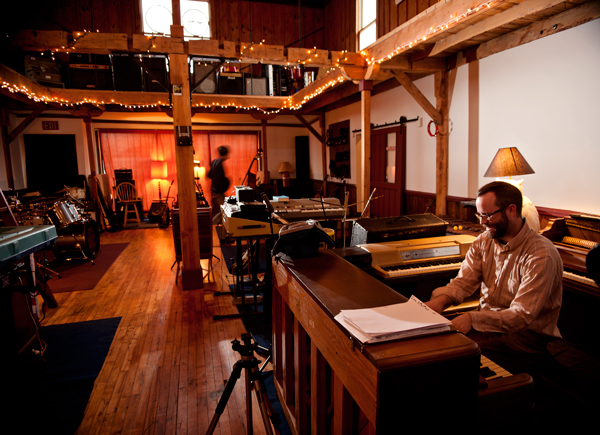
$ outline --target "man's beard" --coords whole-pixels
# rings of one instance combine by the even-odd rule
[[[503,211],[500,215],[501,219],[498,223],[491,224],[488,221],[485,225],[487,229],[488,236],[493,239],[500,239],[506,235],[508,228],[508,221],[507,217]]]

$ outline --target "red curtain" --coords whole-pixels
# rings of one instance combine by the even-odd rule
[[[159,199],[158,190],[159,180],[152,179],[150,171],[151,161],[167,161],[167,179],[160,181],[163,202],[171,181],[174,180],[169,196],[171,198],[177,198],[177,182],[174,134],[172,130],[137,130],[99,129],[99,135],[105,169],[110,178],[111,190],[115,187],[114,169],[131,169],[138,196],[143,198],[143,210],[149,210],[152,201]],[[258,133],[228,133],[201,131],[193,131],[194,159],[204,169],[196,170],[202,188],[209,203],[211,202],[210,181],[206,176],[210,167],[210,162],[217,156],[217,146],[226,145],[230,150],[230,158],[224,165],[227,176],[230,178],[232,187],[242,180],[258,148]]]
[[[213,160],[218,156],[217,147],[226,145],[229,149],[229,159],[225,161],[224,166],[226,175],[230,180],[230,189],[226,195],[233,195],[234,186],[242,184],[251,162],[256,155],[258,150],[258,133],[232,133],[210,132],[210,146]],[[257,174],[256,163],[253,163],[251,173]],[[208,187],[210,190],[210,183]]]

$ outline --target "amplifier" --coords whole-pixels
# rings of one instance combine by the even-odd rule
[[[109,90],[113,90],[112,73],[110,59],[109,55],[83,54],[71,54],[69,56],[69,63],[68,67],[69,77],[69,85],[71,89]]]
[[[267,96],[267,79],[264,77],[255,77],[245,76],[245,89],[246,95]]]
[[[235,191],[236,199],[238,203],[250,203],[255,200],[254,191],[250,186],[234,186]]]
[[[59,88],[64,88],[62,76],[56,64],[53,60],[34,56],[32,55],[25,55],[25,75],[33,81],[43,86]]]
[[[218,63],[211,60],[197,59],[192,59],[193,73],[191,76],[191,86],[192,92],[197,93],[214,94],[217,90],[217,74],[215,70],[199,84],[199,81],[215,67]]]
[[[360,219],[354,222],[351,238],[351,246],[362,244],[385,242],[418,238],[435,237],[445,236],[448,223],[442,219],[432,214],[428,214],[408,215],[393,217],[369,219]]]
[[[220,94],[243,95],[244,93],[244,85],[243,78],[241,73],[219,73],[218,80],[219,92]]]
[[[143,82],[142,67],[126,54],[114,54],[112,57],[112,61],[114,72],[114,91],[136,91],[141,92],[143,89]]]
[[[167,71],[167,59],[165,55],[142,55],[142,62],[144,66],[144,92],[168,92],[169,86],[169,79]]]
[[[153,202],[147,215],[148,217],[148,221],[151,223],[155,223],[159,222],[160,217],[167,208],[167,204],[166,203],[158,202]]]

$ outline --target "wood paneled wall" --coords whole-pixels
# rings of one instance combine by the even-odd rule
[[[395,0],[378,0],[377,21],[377,36],[378,38],[388,33],[397,27],[424,11],[431,6],[437,3],[440,0],[404,0],[396,6]]]
[[[302,6],[300,11],[297,5],[267,3],[243,0],[213,0],[211,6],[212,38],[237,42],[259,42],[263,40],[267,44],[300,47],[316,47],[331,50],[341,50],[356,51],[356,0],[329,0],[322,8]],[[79,31],[86,29],[106,33],[124,33],[130,35],[142,33],[141,0],[30,0],[26,2],[11,2],[3,8],[2,27],[8,30],[21,29]],[[381,37],[434,4],[440,0],[404,0],[396,6],[395,0],[378,0],[377,5],[377,36]]]
[[[351,52],[356,51],[356,11],[355,0],[331,0],[325,7],[324,11],[325,21],[325,41],[326,45],[322,48],[333,51],[338,51],[347,50]]]
[[[51,0],[29,0],[27,1],[3,2],[2,9],[2,18],[3,30],[30,29],[36,30],[91,31],[98,31],[104,33],[124,33],[130,35],[142,33],[141,20],[141,0]]]
[[[256,2],[251,2],[240,0],[220,0],[212,2],[211,7],[213,39],[241,42],[260,42],[264,40],[264,44],[300,47],[311,47],[325,48],[323,25],[324,20],[323,9],[304,7],[299,10],[298,6]]]

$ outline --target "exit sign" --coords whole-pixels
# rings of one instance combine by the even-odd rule
[[[57,130],[59,129],[58,125],[58,121],[42,121],[42,126],[43,130]]]

